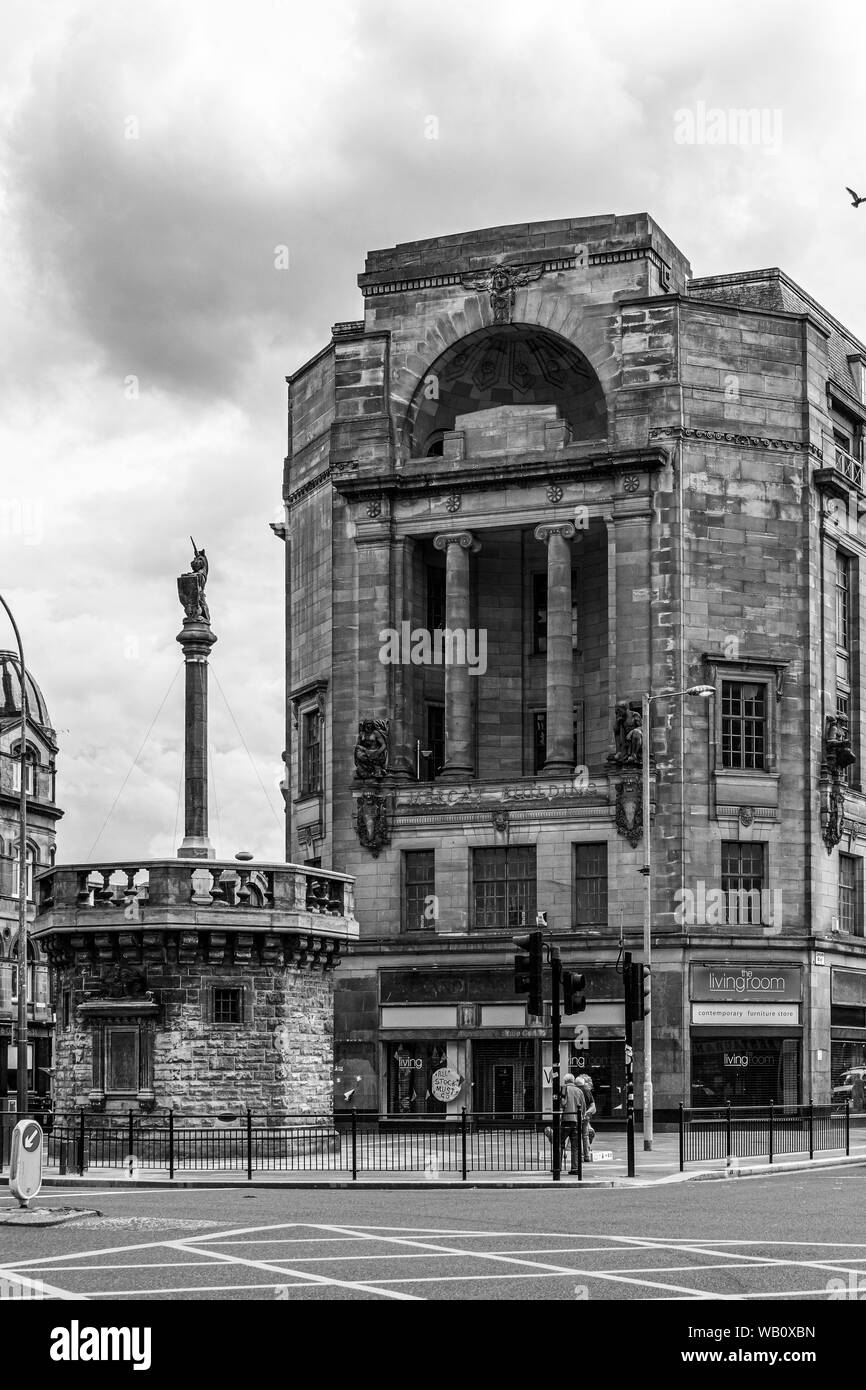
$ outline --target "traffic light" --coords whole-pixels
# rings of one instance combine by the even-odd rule
[[[650,968],[640,963],[629,962],[625,964],[623,972],[626,1015],[632,1021],[640,1022],[650,1011],[651,979]]]
[[[527,1009],[529,1014],[538,1017],[543,1017],[543,936],[541,930],[535,931],[524,937],[515,938],[515,944],[523,951],[529,953],[517,955],[514,962],[514,992],[528,994]]]
[[[581,992],[586,988],[586,980],[584,975],[566,970],[562,971],[563,1003],[563,1014],[567,1016],[580,1013],[586,1009],[586,1000]]]

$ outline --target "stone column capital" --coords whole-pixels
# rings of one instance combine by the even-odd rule
[[[570,540],[576,535],[576,528],[574,524],[568,521],[559,522],[541,523],[534,528],[534,539],[547,543],[552,535],[561,535],[565,540]]]
[[[479,553],[482,544],[468,531],[462,530],[452,532],[442,533],[434,537],[434,546],[437,550],[444,551],[451,545],[457,545],[473,554]]]

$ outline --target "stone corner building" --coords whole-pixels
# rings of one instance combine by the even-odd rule
[[[0,650],[0,1109],[15,1110],[18,1055],[15,1039],[17,1030],[18,902],[19,889],[21,690],[19,656]],[[35,881],[40,871],[54,863],[57,820],[64,814],[55,800],[57,740],[42,692],[28,670],[27,675],[27,732],[24,775],[27,800],[27,842],[26,846],[28,923],[35,918]],[[50,1092],[53,1019],[50,985],[50,968],[42,946],[31,938],[28,943],[28,1092],[35,1107]]]
[[[618,941],[641,957],[642,891],[640,696],[709,683],[715,699],[659,698],[652,703],[652,908],[655,1101],[662,1118],[688,1103],[827,1101],[848,1066],[866,1064],[866,946],[863,914],[864,792],[863,606],[866,347],[778,269],[691,279],[688,261],[648,215],[577,218],[441,237],[370,253],[361,280],[365,319],[335,325],[328,345],[289,379],[290,433],[284,483],[287,592],[287,858],[353,874],[361,936],[341,970],[337,997],[338,1102],[394,1113],[443,1112],[430,1078],[445,1063],[465,1079],[449,1108],[519,1114],[549,1105],[550,1024],[527,1025],[524,998],[513,994],[513,935],[543,909],[566,966],[586,971],[588,1008],[567,1032],[564,1058],[594,1075],[601,1115],[623,1115],[623,1013]],[[468,645],[443,650],[443,629]]]

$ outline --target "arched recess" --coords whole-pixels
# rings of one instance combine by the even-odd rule
[[[527,324],[490,325],[454,342],[434,361],[417,386],[407,411],[404,445],[413,458],[441,451],[442,434],[454,428],[456,417],[504,405],[555,405],[562,419],[569,423],[574,441],[603,440],[607,433],[607,412],[604,391],[591,363],[571,342],[546,328]]]

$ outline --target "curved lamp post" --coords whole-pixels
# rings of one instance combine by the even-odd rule
[[[641,872],[645,878],[643,934],[644,964],[651,969],[651,914],[652,910],[651,869],[650,774],[650,707],[652,702],[659,699],[690,697],[709,698],[715,694],[715,687],[706,685],[695,685],[679,691],[645,692],[642,698],[642,797],[643,837],[645,861]],[[652,975],[644,1020],[643,1144],[646,1151],[652,1150],[653,1144],[652,1024],[652,1023]]]
[[[26,777],[27,698],[26,689],[26,672],[22,641],[17,624],[7,602],[0,593],[0,603],[9,617],[18,644],[21,688],[21,727],[19,757],[20,787],[19,815],[20,819],[18,905],[18,966],[17,1091],[16,1108],[20,1119],[28,1113],[27,1022],[28,989],[27,874],[26,840],[27,822]]]

